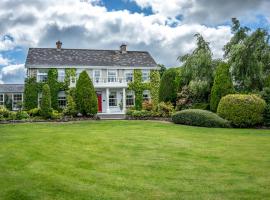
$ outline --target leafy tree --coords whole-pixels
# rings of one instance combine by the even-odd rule
[[[42,89],[42,96],[40,108],[41,109],[40,113],[41,111],[41,116],[43,116],[45,118],[50,118],[52,110],[51,105],[51,98],[50,89],[48,84],[45,84]]]
[[[270,55],[269,38],[269,34],[264,30],[259,28],[251,34],[248,34],[249,29],[245,27],[241,27],[239,22],[237,19],[233,19],[232,31],[234,35],[228,44],[224,48],[225,52],[225,56],[228,60],[228,62],[231,67],[232,78],[235,86],[238,91],[247,92],[258,90],[262,90],[264,79],[266,79],[269,74],[270,70]]]
[[[177,57],[179,61],[183,62],[182,70],[182,74],[184,85],[188,85],[191,80],[198,81],[196,80],[206,81],[210,84],[213,80],[213,76],[214,68],[215,67],[212,62],[212,54],[209,45],[200,34],[195,34],[195,36],[197,40],[197,46],[195,50],[190,54],[187,54],[181,57]]]
[[[24,97],[24,106],[23,106],[25,110],[30,110],[36,108],[37,108],[38,104],[38,86],[35,78],[29,78],[25,80]]]
[[[269,128],[270,124],[270,89],[269,87],[265,87],[265,89],[264,87],[261,93],[262,98],[264,99],[266,103],[266,107],[264,111],[264,125],[268,126]]]
[[[163,64],[158,64],[159,69],[160,68],[159,72],[160,76],[160,79],[162,77],[164,73],[167,69]]]
[[[97,113],[98,109],[98,105],[97,98],[94,88],[93,84],[86,71],[83,71],[80,75],[78,80],[76,84],[76,97],[75,101],[79,112],[84,115],[93,115]]]
[[[72,96],[73,95],[68,94],[67,97],[67,105],[63,112],[64,112],[65,115],[70,116],[75,116],[77,113],[76,104]]]
[[[49,69],[48,74],[48,80],[47,82],[50,88],[51,96],[51,104],[53,109],[58,109],[58,94],[59,90],[58,75],[57,69]]]
[[[215,75],[214,82],[213,86],[211,90],[210,109],[214,112],[216,112],[218,105],[219,102],[222,97],[228,95],[226,94],[230,94],[234,93],[234,89],[229,70],[229,65],[225,63],[221,63],[218,67]]]
[[[178,85],[177,84],[177,80],[178,72],[176,68],[171,68],[167,70],[166,71],[163,75],[160,82],[159,95],[159,102],[170,102],[175,105],[176,104],[177,92]]]

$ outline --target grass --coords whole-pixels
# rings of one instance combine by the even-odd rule
[[[92,199],[186,199],[270,199],[270,130],[234,129],[213,129],[183,126],[156,122],[138,121],[94,121],[92,122],[67,123],[22,124],[10,125],[0,125],[0,199],[17,199],[22,200],[35,199],[49,200]]]

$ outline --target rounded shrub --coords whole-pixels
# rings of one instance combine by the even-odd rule
[[[181,124],[194,126],[207,127],[216,127],[225,128],[230,127],[230,125],[228,121],[223,119],[214,113],[213,113],[209,111],[197,109],[186,109],[188,110],[183,110],[176,113],[172,116],[172,121],[177,124]]]
[[[265,101],[256,95],[233,94],[232,94],[231,94],[222,98],[218,106],[217,112],[219,116],[231,122],[233,126],[240,127],[250,127],[254,126],[263,122],[263,113],[265,109],[266,105]]]
[[[29,114],[25,111],[18,111],[16,114],[16,119],[19,120],[28,119],[29,118]]]

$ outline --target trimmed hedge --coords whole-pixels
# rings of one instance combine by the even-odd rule
[[[266,105],[265,101],[256,95],[233,94],[231,94],[222,98],[218,106],[217,113],[218,115],[227,120],[231,122],[233,126],[240,127],[251,127],[262,123],[263,121],[263,113],[265,109]]]
[[[228,121],[223,119],[214,113],[213,113],[209,111],[197,109],[186,109],[188,110],[183,110],[176,113],[172,116],[172,121],[177,124],[181,124],[194,126],[207,127],[216,127],[225,128],[230,127],[230,125]]]

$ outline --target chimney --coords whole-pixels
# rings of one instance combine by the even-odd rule
[[[58,40],[56,43],[56,45],[57,51],[61,51],[62,42]]]
[[[120,47],[120,52],[123,54],[127,53],[127,45],[126,44],[122,44]]]

